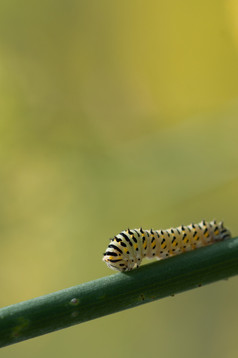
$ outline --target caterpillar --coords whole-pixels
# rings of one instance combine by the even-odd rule
[[[103,257],[103,260],[110,269],[121,271],[129,271],[140,266],[141,262],[144,257],[150,259],[155,257],[159,260],[180,254],[204,246],[210,245],[219,241],[225,240],[231,237],[230,231],[223,226],[223,222],[216,223],[216,221],[207,222],[204,220],[197,224],[191,224],[187,226],[180,226],[176,228],[172,228],[165,230],[143,230],[142,228],[130,230],[130,229],[123,231],[110,240],[110,242]]]

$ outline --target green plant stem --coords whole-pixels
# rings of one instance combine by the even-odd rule
[[[140,268],[127,273],[119,273],[63,290],[0,309],[0,347],[8,345],[41,335],[116,312],[127,309],[187,290],[238,274],[238,237],[165,260],[145,265]]]

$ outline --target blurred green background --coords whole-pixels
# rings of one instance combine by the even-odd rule
[[[238,120],[238,3],[234,0],[191,1],[59,0],[26,1],[1,0],[0,7],[0,191],[1,195],[0,208],[0,259],[1,307],[112,274],[101,259],[109,238],[127,227],[162,228],[217,218],[224,221],[234,235],[238,234],[237,212],[238,198]],[[76,357],[157,357],[238,357],[237,326],[238,277],[212,285],[93,321],[5,348],[0,353],[0,357]]]

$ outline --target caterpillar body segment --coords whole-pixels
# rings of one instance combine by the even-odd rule
[[[140,266],[142,259],[145,257],[149,259],[154,258],[160,260],[205,246],[227,239],[231,237],[230,231],[223,226],[223,222],[216,223],[216,221],[207,222],[204,220],[197,224],[191,224],[187,226],[180,226],[176,228],[172,228],[165,230],[143,230],[142,228],[130,230],[130,229],[123,231],[110,240],[110,242],[103,257],[103,260],[110,269],[121,271],[129,271]]]

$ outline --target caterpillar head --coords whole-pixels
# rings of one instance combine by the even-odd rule
[[[110,269],[118,271],[126,271],[127,269],[126,262],[123,260],[121,260],[117,262],[115,258],[110,256],[105,256],[104,255],[103,260]]]
[[[105,252],[102,260],[104,261],[109,268],[114,270],[121,271],[127,271],[128,269],[128,261],[124,260],[122,256],[120,254],[118,255],[112,255],[115,253],[111,251],[111,248],[109,252],[107,248],[106,254]]]
[[[225,240],[231,238],[231,233],[228,229],[224,227],[223,222],[216,223],[215,219],[210,225],[213,224],[212,231],[214,241],[218,241]]]
[[[107,248],[105,254],[104,252],[103,260],[107,265],[110,268],[114,270],[121,271],[129,271],[136,267],[138,267],[138,263],[136,262],[135,261],[135,257],[132,257],[129,253],[128,248],[124,247],[127,246],[123,243],[124,245],[121,244],[122,240],[117,238],[118,239],[111,239],[110,243]]]

